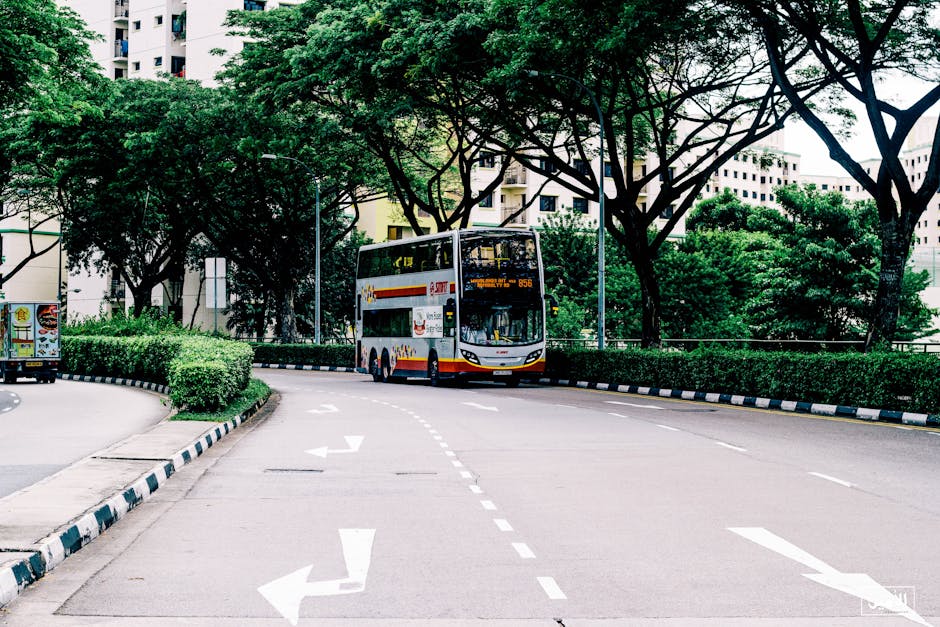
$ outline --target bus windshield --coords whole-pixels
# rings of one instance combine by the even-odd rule
[[[460,313],[461,325],[461,340],[467,343],[483,346],[507,346],[532,344],[543,340],[542,306],[540,301],[515,303],[511,304],[476,303],[466,299],[462,305]]]

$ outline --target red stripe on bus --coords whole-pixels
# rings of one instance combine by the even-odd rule
[[[421,285],[419,286],[410,286],[394,288],[387,288],[375,289],[374,294],[376,299],[413,296],[423,296],[427,294],[427,285]]]

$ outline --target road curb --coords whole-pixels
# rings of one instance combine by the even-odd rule
[[[170,394],[170,386],[137,380],[117,377],[72,374],[59,372],[57,376],[61,379],[66,380],[87,382],[104,383],[140,388],[166,395]]]
[[[540,384],[594,389],[642,395],[734,405],[738,406],[858,419],[867,421],[928,427],[940,427],[940,415],[925,414],[839,405],[782,400],[740,395],[648,387],[633,385],[553,378],[542,378],[538,380]]]
[[[259,363],[254,363],[252,367],[271,369],[281,369],[337,372],[352,373],[356,372],[355,368],[349,367],[329,366],[302,364],[281,364]]]
[[[21,591],[50,572],[69,556],[87,545],[133,509],[145,501],[176,472],[203,453],[254,415],[269,400],[268,396],[237,416],[210,428],[189,445],[178,451],[168,460],[160,463],[112,496],[89,510],[83,515],[31,546],[17,551],[15,559],[0,563],[0,609],[18,596]],[[147,387],[145,382],[106,377],[81,377],[77,375],[59,375],[72,380],[103,382],[153,389],[166,386]],[[13,549],[3,549],[11,554]]]

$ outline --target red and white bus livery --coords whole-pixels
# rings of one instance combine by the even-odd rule
[[[446,379],[495,379],[515,386],[522,378],[539,376],[545,369],[545,296],[538,236],[534,231],[494,228],[460,230],[364,246],[359,251],[356,287],[356,369],[372,375],[374,380],[386,382],[409,377],[429,377],[433,386]]]

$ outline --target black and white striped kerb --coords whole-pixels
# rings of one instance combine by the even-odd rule
[[[14,551],[29,554],[24,558],[0,566],[0,609],[14,599],[20,591],[52,570],[73,553],[85,546],[138,505],[144,502],[173,474],[207,450],[222,438],[249,419],[268,399],[263,399],[241,414],[210,429],[187,447],[179,451],[169,460],[157,465],[131,485],[94,508],[65,528],[58,530],[30,547],[16,548],[4,547],[5,551]]]
[[[538,381],[543,384],[567,386],[653,396],[742,406],[857,419],[908,425],[940,427],[940,416],[936,415],[878,409],[862,408],[849,406],[781,400],[749,396],[669,389],[612,383],[605,383],[549,378],[543,378]]]
[[[282,364],[256,363],[252,366],[258,368],[281,369],[301,370],[316,371],[353,373],[357,371],[352,367],[328,366],[304,364]]]
[[[155,383],[117,377],[72,374],[66,373],[58,373],[58,379],[87,382],[105,383],[126,386],[135,387],[152,391],[162,394],[169,394],[170,390],[169,386]]]

